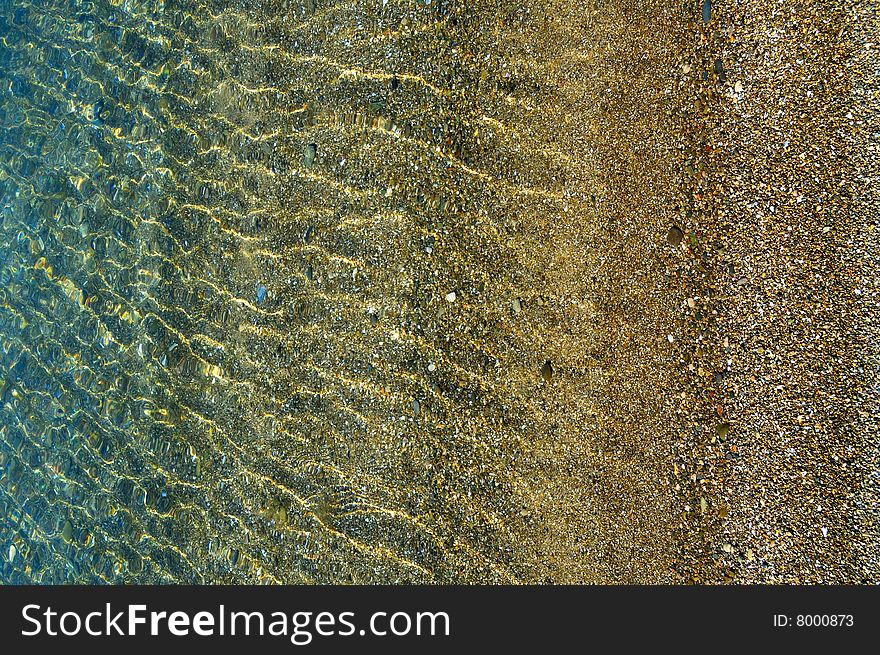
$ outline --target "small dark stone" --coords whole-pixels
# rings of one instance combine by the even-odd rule
[[[718,79],[722,83],[726,81],[726,75],[724,69],[723,62],[721,58],[716,58],[714,65],[714,72]]]
[[[314,280],[313,279],[313,269],[311,264],[308,264],[306,268],[305,272],[306,278],[310,281]]]
[[[543,365],[540,370],[541,378],[546,382],[551,382],[553,375],[553,369],[551,361],[547,360]]]
[[[313,165],[316,159],[317,145],[313,143],[307,145],[304,150],[304,162],[305,166],[309,167]]]
[[[676,226],[670,227],[666,237],[669,244],[674,247],[678,247],[683,239],[684,233],[680,228]]]
[[[704,23],[709,23],[711,19],[712,15],[712,4],[711,0],[704,0],[702,6],[702,18]]]
[[[256,297],[258,304],[262,304],[265,302],[267,295],[267,289],[264,285],[260,284],[257,288]]]

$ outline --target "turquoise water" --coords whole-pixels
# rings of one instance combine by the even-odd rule
[[[188,66],[178,63],[188,41],[184,6],[171,10],[169,3],[45,2],[0,4],[2,96],[0,103],[0,195],[2,199],[2,306],[0,310],[0,462],[2,466],[2,579],[7,582],[198,581],[201,577],[176,546],[184,523],[176,508],[185,503],[199,463],[166,417],[175,410],[173,368],[189,369],[195,353],[177,343],[189,317],[179,306],[179,259],[197,243],[173,208],[205,196],[195,155],[200,113],[192,102],[200,68],[212,69],[195,47]],[[223,125],[216,125],[215,138],[223,136]]]

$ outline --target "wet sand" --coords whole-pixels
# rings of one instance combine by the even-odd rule
[[[731,9],[694,2],[362,2],[146,3],[84,29],[57,2],[7,19],[21,31],[3,36],[19,67],[33,66],[34,82],[7,91],[2,124],[43,135],[68,134],[48,172],[73,184],[46,208],[27,162],[43,146],[24,137],[4,143],[2,238],[14,246],[4,260],[0,456],[3,580],[13,582],[522,583],[877,582],[877,396],[876,65],[869,9],[814,1],[787,7],[752,1]],[[48,17],[69,30],[57,49],[81,48],[71,63],[31,54]],[[47,98],[67,102],[57,85],[78,72],[84,79],[63,117],[48,110]]]
[[[729,27],[716,33],[717,50],[731,65],[727,76],[743,85],[705,125],[722,171],[714,195],[721,247],[734,268],[719,284],[719,325],[730,341],[730,375],[719,389],[733,425],[732,441],[738,450],[722,494],[732,509],[720,536],[724,561],[739,582],[838,583],[874,582],[878,579],[877,390],[877,153],[869,135],[877,130],[877,93],[876,16],[854,3],[808,2],[775,14],[770,4],[757,2],[731,16],[720,14]]]

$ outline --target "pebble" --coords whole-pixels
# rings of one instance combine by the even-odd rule
[[[673,226],[669,228],[667,235],[667,241],[670,245],[674,247],[678,247],[682,241],[684,236],[683,232],[678,226]]]
[[[313,143],[307,145],[304,149],[304,162],[305,166],[310,167],[313,165],[316,157],[317,145]]]
[[[257,289],[256,293],[256,297],[258,304],[262,304],[265,302],[267,294],[267,289],[264,285],[260,284]]]
[[[457,297],[456,292],[452,292],[448,293],[445,298],[447,302],[453,303],[455,302]]]
[[[519,314],[522,310],[522,301],[518,298],[512,302],[512,310],[515,314]]]
[[[704,0],[702,7],[702,18],[704,23],[709,23],[711,19],[712,15],[712,5],[711,0]]]
[[[428,370],[429,372],[433,372],[436,371],[436,366],[432,361],[428,366]]]
[[[552,379],[554,373],[551,361],[547,360],[541,367],[540,372],[542,379],[546,382],[550,382]]]
[[[8,561],[11,563],[14,559],[17,553],[17,549],[13,543],[9,548],[8,553]]]

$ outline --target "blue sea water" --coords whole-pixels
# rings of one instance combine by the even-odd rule
[[[179,548],[184,520],[174,509],[188,494],[172,488],[194,483],[198,461],[170,418],[180,411],[169,399],[180,375],[193,377],[204,363],[182,340],[182,332],[200,319],[181,284],[179,258],[198,241],[182,224],[180,205],[206,203],[205,182],[196,180],[195,141],[206,132],[193,100],[199,67],[211,68],[204,53],[188,51],[193,4],[152,1],[2,0],[0,8],[0,356],[0,582],[40,582],[201,581],[201,577]]]

